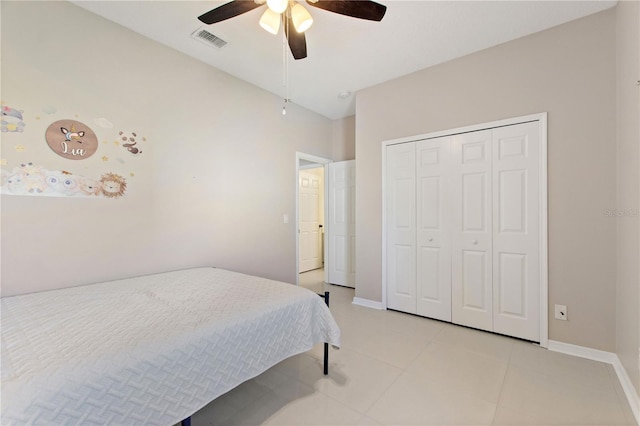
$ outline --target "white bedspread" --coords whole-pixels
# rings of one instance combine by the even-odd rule
[[[1,312],[2,320],[2,410],[0,424],[47,424],[171,425],[189,416],[217,397],[290,356],[309,350],[316,343],[327,342],[337,347],[340,343],[340,331],[322,298],[310,291],[296,286],[214,268],[198,268],[59,290],[2,298]]]

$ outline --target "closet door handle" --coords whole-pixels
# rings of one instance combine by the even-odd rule
[[[478,240],[474,240],[476,239],[472,240],[472,244],[475,245],[479,244],[478,243]]]
[[[433,237],[429,237],[428,240],[429,241],[431,241],[429,242],[433,241]]]

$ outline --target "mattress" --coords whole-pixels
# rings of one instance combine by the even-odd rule
[[[286,358],[311,349],[315,343],[327,342],[338,348],[340,344],[340,331],[323,299],[311,291],[292,285],[215,268],[197,268],[65,289],[1,298],[2,376],[2,403],[1,424],[51,424],[170,425],[188,417],[214,399]]]

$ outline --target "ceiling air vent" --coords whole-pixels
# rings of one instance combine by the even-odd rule
[[[199,28],[191,34],[191,37],[209,45],[217,48],[221,48],[228,44],[228,42],[222,39],[202,28]]]

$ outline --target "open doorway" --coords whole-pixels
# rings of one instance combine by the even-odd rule
[[[298,152],[296,156],[296,225],[297,229],[296,238],[296,284],[300,285],[300,272],[314,271],[314,274],[322,274],[323,280],[327,280],[327,268],[328,264],[327,247],[325,243],[325,237],[327,230],[325,220],[327,213],[327,184],[325,178],[325,168],[332,160],[325,158]]]

